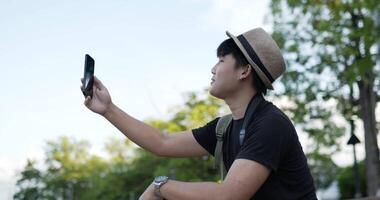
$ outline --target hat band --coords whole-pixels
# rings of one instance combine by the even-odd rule
[[[242,35],[239,35],[237,38],[243,46],[252,60],[261,70],[267,77],[271,82],[272,83],[274,82],[274,78],[271,75],[267,70],[259,58],[254,50],[248,42],[246,38]]]

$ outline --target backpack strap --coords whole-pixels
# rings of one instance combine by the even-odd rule
[[[248,126],[248,124],[252,122],[254,114],[257,110],[258,106],[264,101],[262,94],[257,94],[259,95],[254,96],[249,103],[244,115],[244,119],[242,127],[239,134],[239,140],[240,148],[243,144],[246,133],[246,130]]]
[[[226,173],[226,170],[223,159],[223,149],[222,151],[223,143],[223,139],[228,127],[232,120],[232,114],[230,114],[222,117],[218,120],[215,132],[216,132],[216,137],[217,141],[214,155],[215,159],[214,167],[220,170],[221,178],[221,180],[223,180]]]

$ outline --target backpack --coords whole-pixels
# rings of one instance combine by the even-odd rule
[[[216,132],[217,143],[216,146],[214,154],[215,160],[214,164],[214,168],[219,169],[220,171],[221,180],[224,180],[224,177],[227,172],[224,164],[223,154],[222,150],[223,152],[222,146],[223,148],[223,142],[224,136],[227,131],[227,129],[232,120],[232,114],[228,114],[220,118],[217,123],[215,132]]]

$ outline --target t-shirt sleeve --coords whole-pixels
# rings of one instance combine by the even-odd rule
[[[205,125],[205,126],[198,128],[192,130],[194,137],[198,143],[212,155],[214,156],[214,153],[216,145],[216,138],[215,129],[219,118],[216,118]]]
[[[246,138],[240,151],[236,158],[237,159],[241,158],[255,161],[261,164],[274,171],[277,171],[280,161],[282,157],[285,153],[287,149],[289,138],[294,129],[290,121],[284,117],[280,115],[274,115],[270,116],[266,116],[263,120],[262,118],[258,123],[255,123],[255,127],[249,127],[247,135],[250,137]]]

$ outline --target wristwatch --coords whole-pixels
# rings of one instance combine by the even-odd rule
[[[167,176],[158,176],[157,178],[156,176],[153,182],[154,187],[155,189],[155,193],[158,197],[163,198],[160,192],[160,187],[166,183],[169,179]]]

